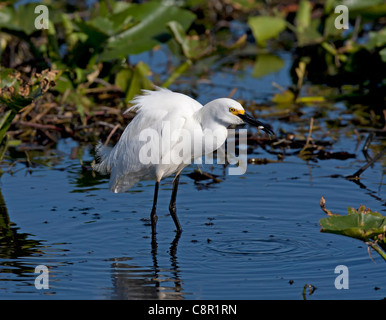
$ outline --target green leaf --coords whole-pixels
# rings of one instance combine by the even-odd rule
[[[359,0],[336,0],[334,6],[334,7],[338,5],[343,5],[347,6],[349,10],[356,11],[361,11],[368,8],[375,6],[384,4],[384,0],[365,0],[367,1]]]
[[[158,2],[149,2],[138,5],[133,5],[128,8],[126,12],[135,18],[137,24],[115,36],[109,38],[105,47],[100,57],[102,61],[113,59],[124,58],[130,54],[137,54],[151,49],[155,46],[171,38],[171,35],[167,23],[171,21],[178,21],[185,31],[190,26],[196,16],[189,11],[173,6],[167,6]]]
[[[130,13],[130,7],[125,7],[125,9],[119,10],[114,10],[114,13],[108,16],[109,20],[113,22],[113,27],[114,33],[122,32],[123,31],[127,29],[133,25],[134,18]]]
[[[373,31],[369,32],[369,39],[367,43],[363,46],[368,50],[372,50],[377,47],[380,47],[386,45],[386,27],[376,32]]]
[[[0,160],[1,162],[3,158],[6,151],[7,151],[9,144],[9,137],[8,135],[4,135],[4,136],[0,138]],[[1,218],[0,219],[0,229],[2,228],[1,225]],[[1,214],[0,213],[0,218],[1,216]]]
[[[286,27],[286,23],[284,19],[279,17],[258,16],[256,17],[250,17],[248,20],[248,24],[250,27],[258,45],[264,47],[266,46],[266,41],[270,39],[278,36]]]
[[[151,89],[152,87],[152,82],[147,78],[150,74],[150,67],[146,64],[142,62],[139,62],[136,66],[127,92],[126,95],[125,101],[129,101],[134,98],[134,96],[140,93],[141,89]]]
[[[147,78],[150,74],[150,69],[148,65],[143,62],[139,62],[134,69],[124,69],[120,70],[116,76],[115,80],[115,84],[122,89],[125,93],[125,101],[128,102],[136,95],[140,93],[141,89],[152,89],[152,82]]]
[[[114,22],[109,19],[110,18],[102,17],[96,17],[88,22],[88,24],[92,26],[100,32],[106,35],[113,35],[113,34],[115,30],[114,26]]]
[[[9,109],[11,109],[17,113],[19,111],[24,107],[30,104],[33,100],[33,98],[27,97],[22,96],[18,94],[14,94],[12,97],[2,96],[0,96],[0,103],[2,103],[6,105]]]
[[[298,41],[298,45],[301,46],[305,46],[310,44],[314,44],[322,41],[323,40],[322,36],[319,32],[318,30],[320,23],[320,19],[315,19],[311,21],[309,26],[301,32],[297,32]]]
[[[76,21],[75,24],[77,25],[81,32],[87,35],[87,41],[90,45],[90,46],[94,48],[99,48],[109,37],[109,33],[108,35],[109,30],[104,30],[103,27],[98,26],[98,23],[93,21]],[[104,21],[106,28],[109,23],[109,21],[105,18],[100,18],[99,21]],[[112,28],[111,24],[109,27]]]
[[[16,10],[11,6],[2,7],[0,10],[0,27],[3,27],[7,29],[24,32],[26,35],[30,35],[36,31],[38,31],[35,26],[35,20],[39,15],[39,13],[35,13],[35,7],[40,4],[34,3],[28,3],[23,5],[19,5]]]
[[[301,0],[299,4],[299,8],[296,15],[296,21],[297,31],[300,32],[304,32],[310,26],[311,22],[311,10],[312,10],[310,2],[306,0]]]
[[[337,15],[333,13],[326,18],[325,22],[324,31],[324,35],[326,38],[329,37],[336,37],[342,34],[344,30],[345,29],[339,29],[335,27],[335,20],[337,16]]]
[[[381,57],[382,61],[386,63],[386,48],[385,48],[383,49],[379,52],[379,53]]]
[[[278,93],[276,93],[272,99],[272,102],[279,104],[286,104],[291,103],[295,101],[295,95],[292,91],[288,90]]]
[[[254,66],[252,75],[255,77],[263,77],[267,75],[268,74],[276,72],[283,68],[285,64],[284,60],[277,56],[272,54],[261,54],[257,56],[257,59]]]
[[[74,88],[72,83],[68,76],[64,74],[63,74],[55,80],[55,91],[56,91],[63,94],[66,90],[71,90]]]
[[[170,29],[174,36],[174,37],[178,44],[180,44],[182,50],[185,56],[190,59],[192,58],[192,48],[191,44],[187,38],[185,32],[185,31],[181,24],[176,21],[172,21],[167,24],[167,25]]]
[[[115,85],[119,87],[122,91],[126,93],[129,87],[131,79],[133,75],[133,70],[129,69],[121,69],[117,74],[115,78]]]
[[[7,6],[0,9],[0,27],[2,27],[9,26],[14,18],[14,11],[13,7]]]
[[[0,89],[6,87],[13,87],[17,80],[15,76],[13,76],[14,71],[13,69],[5,68],[1,68],[0,71]]]
[[[386,16],[386,4],[384,0],[365,0],[367,1],[359,0],[335,0],[332,7],[334,8],[338,5],[343,5],[347,6],[350,18],[355,19],[359,14],[364,18],[371,20],[375,20],[376,18]]]
[[[13,119],[16,114],[11,110],[9,110],[1,117],[0,122],[0,142],[1,144],[3,140],[9,127],[10,126]]]
[[[332,215],[319,220],[319,224],[322,226],[321,232],[333,233],[343,235],[361,240],[365,242],[379,240],[379,235],[382,237],[386,230],[386,217],[377,212],[370,210],[362,206],[357,210],[348,207],[348,215],[343,216],[337,215]]]
[[[324,6],[324,13],[327,14],[331,12],[334,8],[333,6],[334,4],[334,0],[326,0]]]

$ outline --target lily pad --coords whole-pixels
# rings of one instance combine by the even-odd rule
[[[364,241],[375,240],[379,234],[385,233],[386,229],[386,217],[377,212],[374,212],[362,206],[357,211],[353,208],[348,208],[348,215],[342,216],[338,215],[334,215],[321,219],[319,222],[322,228],[320,232],[326,232],[344,235]]]
[[[386,254],[384,251],[386,248],[385,236],[386,230],[386,217],[375,211],[372,211],[361,204],[358,210],[350,207],[349,206],[347,215],[340,215],[331,213],[331,211],[325,209],[324,204],[324,200],[322,197],[321,202],[322,210],[328,214],[328,217],[319,220],[319,224],[321,225],[321,232],[338,234],[358,239],[363,241],[375,250],[386,260]]]
[[[258,46],[265,47],[266,45],[266,41],[270,39],[275,38],[284,30],[286,29],[286,22],[283,18],[279,17],[261,16],[251,17],[248,19],[248,23],[256,40]]]

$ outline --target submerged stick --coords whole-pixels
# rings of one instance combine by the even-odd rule
[[[313,127],[314,118],[312,116],[310,120],[310,125],[308,133],[305,144],[301,150],[300,153],[301,154],[306,151],[309,146],[311,138]]]
[[[382,157],[386,150],[386,149],[384,149],[376,155],[373,159],[363,166],[357,171],[352,175],[347,176],[344,178],[349,179],[358,179],[363,172],[369,167],[375,163],[376,161]]]
[[[374,132],[370,132],[367,138],[363,147],[362,151],[367,161],[372,161],[372,159],[368,153],[368,149],[371,143],[375,136],[375,134]]]

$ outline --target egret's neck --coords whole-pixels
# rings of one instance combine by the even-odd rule
[[[196,112],[195,117],[197,122],[201,125],[203,138],[204,154],[206,154],[214,151],[224,144],[228,135],[227,124],[219,119],[216,112],[215,108],[211,107],[210,103],[202,108]]]
[[[224,129],[226,130],[228,126],[228,124],[223,121],[218,117],[216,108],[212,108],[211,103],[208,103],[196,112],[195,116],[196,120],[200,123],[203,130],[212,130],[212,131]]]

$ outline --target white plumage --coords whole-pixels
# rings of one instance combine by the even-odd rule
[[[155,209],[158,192],[158,184],[160,180],[176,173],[176,180],[183,168],[187,166],[197,158],[216,150],[224,143],[227,137],[227,128],[233,124],[241,124],[245,121],[257,126],[272,134],[270,127],[254,119],[246,114],[243,108],[237,101],[226,98],[216,99],[203,106],[195,100],[183,94],[158,87],[156,91],[143,90],[143,94],[132,99],[133,106],[125,112],[135,111],[136,115],[125,129],[117,144],[112,149],[99,143],[96,150],[99,161],[93,168],[103,174],[110,173],[110,190],[116,193],[124,192],[141,180],[156,180],[156,188],[152,214],[153,231],[155,231],[155,224],[156,220]],[[175,214],[175,195],[174,197],[174,216],[171,210],[178,232],[181,229]],[[150,147],[151,161],[146,157],[147,155]],[[176,194],[179,179],[174,186]],[[170,209],[173,207],[172,199]]]

